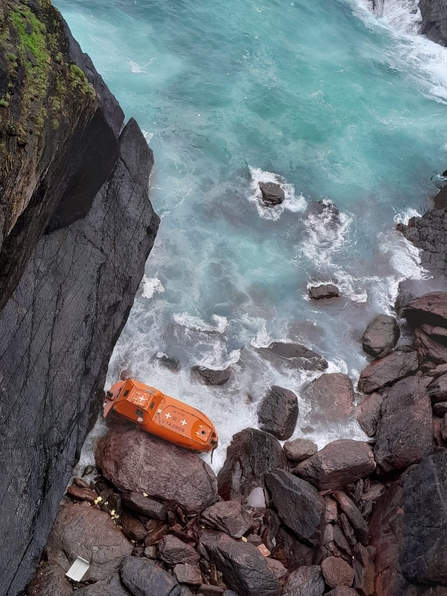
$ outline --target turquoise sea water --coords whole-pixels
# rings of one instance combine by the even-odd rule
[[[109,382],[126,366],[142,380],[205,410],[215,421],[222,440],[218,462],[232,433],[256,422],[256,404],[269,384],[279,384],[298,392],[311,375],[275,368],[255,351],[274,340],[299,341],[326,356],[332,371],[348,372],[354,380],[367,362],[357,342],[369,319],[377,312],[389,312],[399,279],[424,276],[415,250],[393,230],[394,221],[405,219],[415,209],[423,211],[447,165],[447,51],[421,38],[403,33],[406,16],[395,0],[399,16],[391,28],[384,18],[376,19],[358,0],[273,0],[235,0],[231,2],[167,0],[59,0],[55,3],[129,117],[135,116],[156,156],[150,200],[161,217],[161,227],[134,309],[111,362]],[[314,437],[320,444],[341,436],[362,437],[354,421],[316,421],[310,405],[300,400],[301,412],[296,435]],[[201,386],[189,373],[195,363],[215,367],[233,365],[233,379],[221,389]],[[341,287],[343,298],[333,305],[314,305],[307,300],[307,285],[329,279]],[[257,183],[263,180],[279,180],[285,184],[287,199],[283,206],[268,210],[260,205]],[[332,200],[342,213],[337,223],[311,209],[314,200]],[[158,351],[179,359],[182,368],[178,374],[167,371],[153,357]]]

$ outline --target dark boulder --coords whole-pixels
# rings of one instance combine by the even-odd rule
[[[315,454],[318,450],[317,445],[310,440],[306,439],[298,439],[300,438],[294,440],[285,442],[283,448],[287,458],[292,462],[296,464],[302,461]]]
[[[443,401],[445,402],[439,402],[433,405],[433,412],[435,416],[441,417],[442,419],[447,412],[447,401]]]
[[[155,354],[154,358],[158,361],[160,365],[172,372],[177,373],[180,369],[180,365],[179,361],[175,358],[160,352]]]
[[[133,548],[131,543],[127,541],[122,533],[107,513],[88,507],[76,504],[67,503],[61,509],[47,542],[47,555],[49,563],[58,563],[66,572],[79,555],[89,562],[90,566],[83,580],[88,581],[97,581],[106,579],[117,571],[124,558],[130,555]]]
[[[326,593],[326,596],[358,596],[359,592],[358,593],[355,589],[342,586],[335,588],[329,592]]]
[[[354,546],[353,551],[354,555],[353,564],[355,576],[354,581],[354,587],[364,596],[373,596],[375,589],[375,574],[374,559],[376,552],[373,546],[366,547],[359,543]]]
[[[400,379],[415,373],[418,368],[418,360],[417,351],[405,352],[397,350],[381,359],[374,361],[362,371],[358,384],[359,390],[365,393],[371,393],[381,388],[396,382]]]
[[[330,284],[322,284],[317,286],[313,286],[309,288],[309,295],[311,299],[316,300],[323,300],[328,299],[335,298],[340,296],[340,292],[337,286]]]
[[[202,576],[199,565],[192,565],[188,563],[175,565],[173,572],[178,582],[190,585],[197,586],[202,585]]]
[[[413,466],[405,473],[403,483],[403,504],[404,514],[401,559],[403,573],[408,580],[415,583],[447,585],[447,514],[445,506],[447,502],[447,452],[427,458],[417,466]]]
[[[342,439],[331,443],[311,457],[302,462],[292,472],[313,484],[320,490],[335,489],[365,477],[374,472],[376,465],[371,447],[367,443],[346,439]]]
[[[80,589],[73,593],[77,596],[129,596],[131,593],[122,584],[119,573],[115,573],[115,574],[106,579]]]
[[[374,453],[377,464],[386,472],[396,469],[404,469],[410,465],[418,462],[432,452],[432,415],[430,399],[426,390],[426,386],[418,374],[401,380],[389,389],[382,406],[382,416],[378,426]]]
[[[221,370],[216,370],[207,368],[203,366],[194,366],[191,370],[205,385],[212,386],[219,386],[223,385],[228,382],[231,376],[231,367]]]
[[[321,568],[324,579],[327,585],[332,588],[339,586],[343,586],[348,587],[352,586],[354,579],[354,570],[348,563],[339,557],[329,556],[321,562]]]
[[[198,513],[216,500],[217,492],[217,481],[212,469],[195,454],[137,429],[128,430],[121,427],[111,427],[108,434],[99,444],[96,456],[98,465],[107,479],[121,491],[146,493],[149,497],[177,503],[189,514]],[[194,482],[189,481],[194,477]]]
[[[88,488],[84,488],[73,484],[67,488],[66,494],[67,494],[74,498],[79,500],[83,500],[89,502],[94,502],[98,496],[94,491]]]
[[[281,440],[285,440],[291,437],[294,432],[299,413],[297,396],[290,390],[277,386],[272,386],[261,402],[258,409],[258,420],[261,429],[270,433],[277,438]]]
[[[424,215],[415,222],[415,226],[412,230],[410,239],[417,247],[421,249],[421,265],[437,276],[445,274],[447,267],[447,242],[446,238],[447,222],[447,211],[445,206],[447,187],[444,187],[435,199],[435,208],[427,211]],[[444,6],[435,0],[422,0],[425,4],[429,3],[432,5]],[[444,203],[443,207],[439,206],[439,203]]]
[[[231,589],[245,596],[279,596],[281,589],[279,581],[270,569],[264,557],[254,545],[234,540],[224,533],[212,532],[204,532],[201,536],[201,544],[206,550],[210,559],[222,574],[225,584]]]
[[[270,434],[254,429],[248,428],[234,435],[227,451],[227,457],[224,464],[217,477],[220,496],[225,500],[240,499],[249,495],[253,488],[264,485],[264,474],[276,468],[287,469],[288,463],[279,441]]]
[[[180,596],[181,590],[180,586],[174,578],[151,561],[144,558],[128,557],[123,561],[120,572],[122,582],[134,596]]]
[[[280,184],[269,182],[265,183],[259,183],[259,187],[261,191],[262,198],[262,202],[267,206],[274,206],[280,204],[284,201],[285,195],[284,191],[280,185]]]
[[[187,544],[172,534],[168,534],[162,538],[158,545],[158,554],[159,558],[169,565],[172,566],[182,563],[196,564],[200,561],[200,556],[196,550],[191,545]]]
[[[284,586],[283,596],[322,596],[324,592],[325,586],[320,566],[315,565],[313,566],[301,566],[290,574]]]
[[[432,0],[420,0],[419,5],[422,18],[420,33],[436,43],[446,46],[447,44],[447,7],[445,3]]]
[[[139,542],[144,540],[148,532],[145,527],[145,526],[138,518],[126,511],[121,514],[121,524],[122,530],[125,536],[130,540],[134,541]]]
[[[275,470],[265,475],[265,480],[271,495],[271,499],[283,523],[294,532],[298,538],[312,545],[318,545],[321,536],[323,517],[325,507],[323,499],[311,484],[283,470]]]
[[[363,431],[370,437],[375,436],[381,416],[381,411],[383,400],[383,398],[381,394],[374,392],[365,397],[356,408],[356,418]]]
[[[122,493],[122,502],[129,508],[147,517],[162,521],[165,520],[167,511],[166,505],[160,502],[135,492]]]
[[[427,361],[433,362],[439,364],[443,364],[447,362],[447,348],[443,345],[422,331],[422,329],[417,328],[415,331],[415,346],[419,356],[419,360],[421,364]]]
[[[409,302],[405,311],[405,316],[408,322],[413,328],[420,327],[424,324],[435,326],[447,327],[447,292],[432,292],[416,298]]]
[[[325,370],[328,366],[327,361],[314,351],[301,344],[282,342],[273,342],[266,348],[259,348],[258,350],[262,356],[276,363],[281,363],[289,367],[296,368],[301,368],[305,370]]]
[[[201,516],[201,520],[215,528],[225,532],[234,538],[241,538],[249,529],[251,525],[251,520],[249,514],[238,501],[219,501],[202,512]]]
[[[70,596],[73,592],[73,588],[71,584],[65,576],[65,572],[57,563],[43,563],[37,568],[33,578],[27,588],[26,593],[27,596]]]
[[[368,325],[362,339],[362,346],[364,351],[376,358],[381,358],[387,355],[396,345],[400,335],[400,330],[395,318],[388,315],[377,315]]]
[[[447,401],[447,373],[433,379],[430,383],[427,388],[428,393],[430,397],[432,405],[438,402]]]
[[[311,404],[311,420],[331,423],[346,419],[353,413],[354,391],[351,379],[347,375],[340,373],[331,373],[322,375],[307,385],[301,392],[301,396]]]
[[[282,525],[275,534],[275,543],[272,550],[272,555],[284,565],[290,572],[302,566],[309,566],[313,564],[315,557],[315,547],[309,545],[297,539],[296,535]]]

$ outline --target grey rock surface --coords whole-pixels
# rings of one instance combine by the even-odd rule
[[[254,545],[234,540],[224,533],[210,532],[204,532],[201,536],[201,543],[208,553],[210,559],[222,574],[225,584],[237,593],[246,596],[279,596],[281,589],[279,581],[269,567],[264,557]]]
[[[262,400],[258,408],[258,419],[261,430],[267,431],[280,440],[285,440],[290,438],[294,432],[299,413],[297,395],[291,391],[282,387],[276,386],[272,386]]]
[[[422,18],[421,31],[419,31],[429,39],[444,46],[447,46],[447,4],[446,0],[419,0],[419,6]]]
[[[258,350],[263,357],[279,365],[280,364],[290,368],[300,368],[306,370],[324,370],[328,367],[328,363],[323,357],[313,350],[301,344],[285,342],[273,342],[266,348],[259,348]]]
[[[375,317],[368,325],[362,338],[362,347],[365,352],[377,358],[381,358],[387,355],[395,347],[400,336],[400,330],[395,318],[391,316],[382,314]]]
[[[96,91],[94,107],[70,106],[78,111],[74,121],[61,122],[57,133],[50,127],[45,132],[46,155],[29,200],[21,214],[18,227],[10,220],[11,233],[5,236],[0,257],[1,284],[0,343],[0,417],[2,428],[0,439],[0,495],[3,505],[0,521],[0,536],[8,536],[8,548],[0,551],[0,594],[16,595],[28,582],[40,557],[86,435],[95,420],[102,401],[102,389],[113,348],[126,321],[142,276],[146,260],[154,241],[159,222],[148,199],[148,183],[153,161],[152,153],[135,121],[131,120],[122,131],[123,112],[86,55],[80,49],[55,9],[33,2],[32,9],[52,12],[50,18],[59,18],[65,39],[61,49],[69,62],[81,68]],[[14,192],[17,182],[11,177],[8,183]],[[2,192],[2,203],[8,197]],[[85,110],[80,117],[78,108]]]

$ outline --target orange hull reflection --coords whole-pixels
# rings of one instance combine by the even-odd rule
[[[126,419],[132,422],[143,430],[184,448],[199,452],[208,452],[213,450],[217,447],[218,439],[214,425],[202,412],[161,392],[156,389],[132,379],[116,382],[106,394],[104,406],[104,416],[110,420],[118,420]]]

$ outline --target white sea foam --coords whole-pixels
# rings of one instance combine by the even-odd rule
[[[193,316],[186,313],[174,313],[173,318],[176,323],[193,331],[224,334],[228,326],[228,318],[214,314],[210,317],[214,321],[215,325],[211,325],[202,320],[198,317]]]
[[[144,275],[140,285],[140,288],[142,292],[142,297],[147,299],[151,299],[155,294],[160,293],[164,293],[165,289],[161,282],[158,278],[149,278],[145,275]]]
[[[305,198],[301,195],[296,196],[294,186],[286,182],[282,177],[277,174],[249,166],[251,176],[250,191],[247,198],[251,202],[255,204],[260,217],[269,220],[278,220],[285,210],[295,213],[305,211],[307,204]],[[279,205],[268,207],[264,206],[262,202],[262,194],[259,187],[259,183],[270,183],[268,182],[280,184],[284,191],[285,195],[284,201]]]

